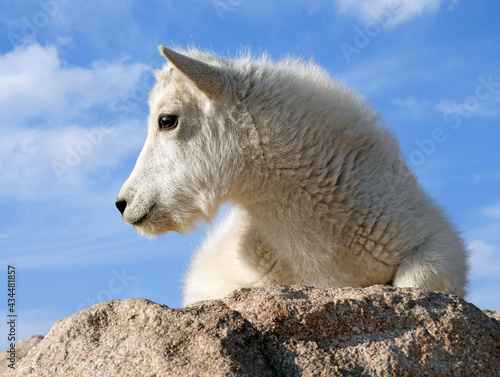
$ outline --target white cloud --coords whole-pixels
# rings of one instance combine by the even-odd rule
[[[473,96],[468,96],[460,103],[456,101],[447,99],[442,100],[436,104],[434,108],[445,115],[456,115],[462,118],[477,117],[498,117],[500,113],[498,106],[500,103],[500,95],[495,96],[486,101],[482,101]]]
[[[374,98],[381,95],[385,90],[390,90],[401,85],[401,82],[394,80],[397,71],[401,69],[401,60],[392,56],[382,56],[372,60],[361,60],[360,63],[347,65],[342,69],[337,70],[337,75],[343,82],[359,91],[368,98]]]
[[[494,218],[498,220],[500,220],[500,205],[496,205],[498,206],[492,206],[484,209],[483,212],[486,215]]]
[[[461,107],[463,107],[456,102],[451,100],[445,99],[435,105],[435,109],[441,112],[445,115],[457,113],[459,113],[462,111]]]
[[[144,141],[140,136],[140,132],[147,128],[139,121],[120,122],[120,127],[109,126],[107,127],[97,126],[90,128],[74,126],[46,129],[40,129],[25,127],[10,128],[5,130],[0,141],[0,179],[2,183],[0,187],[0,195],[4,197],[15,198],[23,200],[42,199],[43,197],[66,193],[74,195],[86,189],[91,182],[90,175],[99,174],[109,169],[115,169],[123,160],[131,155],[137,155]],[[131,139],[130,134],[138,135]]]
[[[496,203],[473,213],[469,215],[470,222],[466,229],[465,234],[467,241],[467,247],[470,252],[470,288],[467,300],[484,309],[500,310],[500,292],[496,287],[500,286],[500,205]]]
[[[153,79],[145,74],[150,70],[145,64],[101,61],[89,63],[88,67],[70,66],[60,59],[57,48],[53,46],[44,47],[35,44],[21,47],[0,56],[0,92],[2,135],[0,139],[0,195],[5,198],[24,200],[38,200],[47,197],[81,192],[96,182],[91,176],[103,174],[118,167],[122,161],[132,155],[137,155],[144,141],[140,134],[146,132],[144,121],[128,116],[135,105],[145,104],[148,87]],[[100,105],[112,113],[108,119],[100,116],[101,110],[95,112],[94,105]],[[120,112],[108,106],[114,102],[119,104]],[[120,121],[119,127],[112,124]],[[97,119],[96,124],[90,119]],[[131,139],[130,134],[137,135]]]
[[[498,109],[500,105],[500,91],[498,90],[500,83],[497,76],[494,77],[492,74],[477,76],[475,85],[469,87],[466,93],[461,100],[451,99],[446,98],[437,103],[434,108],[439,111],[445,116],[453,115],[455,117],[465,118],[474,117],[496,117],[500,116],[500,112]]]
[[[500,281],[500,239],[498,235],[500,234],[500,205],[496,204],[482,209],[479,213],[484,220],[474,220],[478,226],[468,238],[473,240],[467,245],[471,253],[470,259],[471,267],[471,273],[473,277],[480,280],[491,279],[495,279]]]
[[[493,245],[482,240],[475,240],[469,243],[468,248],[471,252],[471,256],[470,260],[472,271],[472,275],[482,278],[493,277],[499,277],[500,273],[500,256],[498,248]]]
[[[486,309],[500,311],[500,290],[498,289],[499,283],[499,279],[491,279],[491,280],[472,289],[471,289],[470,293],[465,299],[478,307],[483,310]]]
[[[36,44],[21,47],[0,56],[0,101],[2,108],[0,119],[4,121],[17,122],[33,117],[45,116],[58,119],[76,115],[93,105],[100,104],[106,104],[117,98],[122,94],[129,92],[138,84],[140,78],[149,68],[145,64],[101,61],[93,62],[87,67],[71,66],[61,60],[55,46],[48,46],[44,47]]]
[[[417,119],[425,116],[429,114],[430,100],[427,98],[418,98],[414,96],[409,96],[405,97],[398,97],[391,100],[391,104],[400,110],[404,114],[405,118]]]
[[[442,3],[449,3],[452,8],[458,0],[364,0],[336,0],[336,10],[339,15],[347,14],[352,15],[364,22],[368,22],[374,20],[378,20],[382,21],[383,25],[393,27],[413,19],[424,14],[433,14],[439,9]]]
[[[493,169],[485,170],[478,172],[474,173],[471,177],[473,181],[477,183],[481,183],[495,181],[500,180],[500,169],[496,168],[498,169]]]

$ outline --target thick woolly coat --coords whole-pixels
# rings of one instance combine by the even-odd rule
[[[311,62],[288,59],[275,63],[264,57],[254,60],[248,55],[230,61],[193,49],[179,53],[160,46],[169,63],[156,73],[157,82],[150,95],[150,111],[148,135],[144,148],[130,177],[123,186],[118,198],[124,219],[142,233],[155,235],[170,231],[185,232],[201,219],[212,220],[222,202],[232,202],[231,212],[209,235],[194,257],[185,281],[184,303],[220,298],[239,287],[256,287],[277,284],[297,284],[319,287],[364,286],[386,284],[403,287],[418,287],[447,292],[463,297],[466,284],[467,256],[462,240],[441,209],[426,195],[401,157],[397,142],[375,113],[357,93],[332,78],[322,69]],[[158,123],[162,116],[175,116],[176,122],[173,127],[161,129]]]

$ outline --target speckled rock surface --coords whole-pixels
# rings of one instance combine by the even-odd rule
[[[15,345],[15,360],[14,365],[17,366],[19,362],[19,360],[26,356],[30,349],[39,343],[44,337],[40,335],[36,335],[29,338],[18,341]],[[9,368],[9,364],[12,364],[11,356],[10,351],[10,347],[0,354],[0,376],[5,377],[13,375],[14,371],[12,368]]]
[[[483,310],[484,313],[490,317],[495,319],[499,321],[500,321],[500,312],[496,311],[487,310]]]
[[[500,370],[500,322],[484,313],[473,305],[449,295],[416,289],[398,289],[382,286],[363,288],[321,289],[277,286],[264,289],[242,289],[219,301],[206,301],[181,309],[173,309],[142,299],[116,300],[98,304],[57,322],[47,336],[19,363],[16,376],[274,376],[492,376]]]

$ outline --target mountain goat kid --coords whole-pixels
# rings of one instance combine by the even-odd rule
[[[364,287],[376,284],[390,284],[396,287],[417,287],[446,292],[463,297],[466,284],[467,256],[462,240],[444,214],[423,191],[401,157],[397,142],[374,111],[352,90],[332,79],[323,69],[312,63],[289,59],[274,64],[265,56],[254,61],[249,55],[230,61],[194,49],[177,52],[160,45],[160,50],[169,62],[156,74],[157,82],[149,96],[148,137],[134,169],[120,191],[116,204],[126,222],[142,233],[151,236],[170,231],[186,232],[199,220],[211,221],[224,201],[233,205],[226,219],[212,232],[194,258],[185,281],[184,305],[207,299],[219,299],[239,287],[261,287],[277,284],[323,287]]]

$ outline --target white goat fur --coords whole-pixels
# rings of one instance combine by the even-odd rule
[[[170,62],[156,74],[157,82],[150,94],[150,113],[147,140],[131,175],[121,189],[118,200],[127,203],[122,217],[140,232],[151,236],[170,231],[184,232],[193,227],[196,220],[212,220],[222,202],[232,202],[232,208],[227,218],[212,231],[194,258],[185,280],[184,305],[200,300],[221,298],[236,288],[299,284],[320,287],[363,287],[376,284],[391,284],[397,287],[417,287],[447,292],[463,297],[467,280],[467,257],[462,240],[444,214],[423,191],[401,157],[397,142],[370,107],[352,90],[335,80],[314,63],[290,59],[275,63],[264,57],[254,60],[248,55],[231,61],[193,49],[176,53],[160,45],[160,51]],[[161,114],[177,115],[178,123],[174,129],[160,131],[157,120]]]

